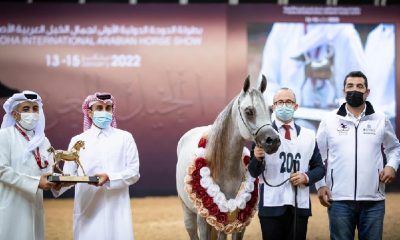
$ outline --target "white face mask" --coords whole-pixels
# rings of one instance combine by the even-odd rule
[[[39,113],[20,113],[21,118],[19,122],[18,122],[21,126],[22,127],[27,130],[33,130],[36,126],[38,122],[39,118]]]

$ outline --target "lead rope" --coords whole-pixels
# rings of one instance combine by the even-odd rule
[[[298,206],[297,199],[297,189],[298,191],[297,185],[295,188],[294,186],[295,196],[295,207],[294,211],[293,228],[293,240],[296,240],[297,221],[297,210]],[[262,171],[262,177],[264,181],[265,184],[270,187],[279,187],[286,183],[286,182],[290,180],[290,177],[288,178],[282,182],[276,185],[269,184],[266,180],[264,173],[264,171]],[[265,161],[263,158],[262,163],[264,166],[264,170],[265,168]],[[295,164],[294,167],[294,173],[296,173],[297,172]],[[295,162],[291,163],[294,164],[294,163]]]
[[[294,211],[293,228],[293,240],[296,240],[296,237],[297,233],[296,235],[297,231],[296,233],[297,227],[297,210],[298,206],[297,199],[298,187],[296,186],[294,187],[295,195],[295,207]],[[296,173],[297,172],[296,167],[297,166],[293,165],[294,167],[294,173]],[[293,164],[295,163],[291,163]]]

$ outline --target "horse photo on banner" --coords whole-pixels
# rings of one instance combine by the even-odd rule
[[[355,70],[362,70],[368,78],[369,86],[372,90],[368,99],[375,106],[384,111],[394,124],[396,116],[395,71],[395,24],[326,23],[276,22],[272,24],[248,23],[248,68],[254,76],[263,74],[267,76],[270,87],[266,94],[269,96],[281,87],[289,87],[294,90],[299,104],[299,108],[294,115],[302,124],[315,129],[324,114],[338,107],[344,102],[343,89],[344,76],[349,72]]]

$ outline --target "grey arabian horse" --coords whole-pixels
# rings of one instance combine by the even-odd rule
[[[178,144],[177,149],[178,160],[176,170],[176,178],[178,195],[181,200],[184,213],[184,221],[186,229],[191,239],[199,239],[198,232],[200,233],[200,239],[211,239],[212,233],[212,227],[208,224],[204,218],[197,214],[197,210],[189,198],[185,188],[184,179],[187,173],[188,166],[192,164],[199,141],[204,133],[208,132],[205,158],[210,165],[211,173],[216,184],[218,184],[222,193],[229,199],[235,198],[242,181],[246,170],[242,162],[242,155],[246,140],[254,142],[265,150],[267,154],[275,153],[280,145],[278,133],[272,128],[270,114],[263,96],[267,83],[266,79],[263,75],[261,83],[258,89],[250,88],[250,82],[249,77],[245,80],[243,88],[240,94],[233,99],[218,116],[213,125],[206,127],[199,127],[192,129],[183,135]],[[241,232],[233,232],[232,239],[242,239],[244,234],[244,230]],[[218,240],[226,239],[227,235],[223,232],[218,232]]]

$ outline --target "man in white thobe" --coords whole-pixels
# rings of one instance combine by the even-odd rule
[[[396,73],[395,72],[395,55],[396,51],[395,44],[395,24],[380,24],[372,30],[368,35],[365,47],[365,51],[367,66],[365,71],[368,78],[370,89],[375,89],[369,94],[369,99],[373,105],[378,107],[387,115],[394,126],[396,111],[396,96],[395,91],[396,87],[395,80]]]
[[[117,240],[133,239],[132,213],[130,203],[129,190],[129,186],[137,182],[139,178],[139,159],[137,147],[131,133],[116,128],[115,114],[115,101],[113,95],[106,93],[96,93],[87,97],[82,106],[84,117],[84,132],[72,138],[69,146],[69,150],[79,140],[85,141],[85,149],[80,150],[80,160],[88,176],[94,175],[99,177],[99,182],[96,186],[85,184],[76,184],[75,189],[74,212],[74,222],[73,224],[75,240],[86,240],[91,239],[102,240],[119,239]],[[77,164],[70,162],[66,162],[64,168],[64,173],[68,173],[72,175],[83,175],[82,170],[77,168]]]
[[[53,159],[46,150],[50,147],[49,140],[45,137],[44,132],[45,122],[41,98],[37,93],[30,91],[24,91],[21,93],[16,93],[5,102],[3,106],[5,113],[1,127],[0,134],[0,239],[9,240],[40,240],[44,239],[44,221],[43,198],[43,190],[48,190],[56,185],[46,180],[50,173]]]

